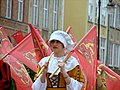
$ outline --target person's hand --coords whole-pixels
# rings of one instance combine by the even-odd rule
[[[45,67],[42,73],[41,80],[42,83],[46,82],[45,81],[46,76],[48,68],[48,66],[49,62],[45,62],[45,64],[43,66]]]
[[[97,73],[100,75],[103,71],[104,73],[105,67],[105,65],[104,64],[100,64],[97,68]]]
[[[48,66],[49,62],[45,62],[45,64],[43,66],[46,68],[42,71],[45,73],[47,73]]]
[[[101,64],[97,67],[103,71],[105,70],[105,65],[103,64]]]
[[[62,74],[65,81],[67,85],[69,85],[71,80],[70,81],[70,77],[65,70],[65,63],[63,62],[59,62],[58,60],[58,65],[61,69]]]
[[[98,73],[97,74],[97,86],[100,90],[104,90],[102,89],[107,87],[106,86],[105,83],[106,85],[105,79],[105,65],[104,64],[100,64],[97,68]],[[105,90],[106,90],[106,89],[105,88]]]
[[[65,67],[65,63],[63,62],[58,61],[58,65],[61,69],[62,72],[66,70],[64,69]]]

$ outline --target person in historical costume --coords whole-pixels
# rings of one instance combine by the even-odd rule
[[[97,69],[98,73],[97,71],[97,90],[107,90],[106,82],[105,77],[105,66],[102,64],[100,64]]]
[[[52,33],[48,42],[50,47],[53,52],[53,55],[51,56],[45,57],[39,61],[37,73],[41,70],[41,68],[45,67],[45,68],[42,73],[35,81],[32,86],[32,90],[81,90],[84,83],[84,77],[79,65],[79,64],[76,58],[72,56],[70,56],[66,62],[63,62],[67,55],[66,52],[72,51],[74,44],[70,37],[66,32],[57,30],[59,31],[55,31]],[[57,67],[61,68],[52,76],[54,77],[49,78],[50,75],[54,72]]]

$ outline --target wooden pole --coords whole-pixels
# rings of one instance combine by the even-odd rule
[[[37,78],[38,78],[45,68],[44,66],[43,66],[40,71],[34,78],[35,81]],[[54,53],[52,52],[49,58],[48,62],[49,62],[51,58]]]

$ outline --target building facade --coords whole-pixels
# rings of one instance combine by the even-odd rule
[[[108,6],[109,0],[100,0],[101,1],[100,8],[100,48],[99,57],[100,57],[99,59],[105,64],[110,67],[114,70],[119,74],[120,74],[120,54],[119,56],[120,50],[120,1],[118,0],[112,0],[112,2],[113,6],[109,8]],[[99,0],[93,0],[89,0],[88,7],[88,28],[92,27],[92,25],[98,25],[98,21],[99,15],[98,16],[99,4]]]
[[[28,11],[27,13],[28,6],[27,8],[28,3],[29,0],[26,0],[26,2],[23,2],[23,0],[0,0],[0,26],[1,26],[6,29],[4,30],[6,31],[8,36],[9,36],[13,44],[14,42],[12,41],[14,41],[12,37],[11,39],[11,35],[17,31],[18,30],[22,30],[24,34],[25,33],[27,32],[27,24],[28,20],[27,15],[28,17]],[[24,8],[25,6],[26,8]]]
[[[44,39],[47,40],[49,36],[51,33],[52,32],[56,30],[63,30],[63,15],[64,5],[63,7],[64,3],[64,0],[29,0],[29,15],[28,22],[30,22],[37,28],[41,31],[41,34]]]
[[[30,32],[28,25],[28,22],[33,24],[36,28],[36,29],[40,30],[42,37],[46,40],[47,40],[49,36],[54,30],[59,30],[57,29],[63,30],[63,15],[64,5],[63,7],[64,1],[62,0],[0,0],[0,26],[4,27],[13,44],[15,44],[13,38],[10,36],[14,33],[19,30],[21,30],[24,34],[28,34],[26,33]]]

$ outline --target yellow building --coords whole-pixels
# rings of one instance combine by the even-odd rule
[[[71,26],[74,34],[75,34],[75,36],[77,39],[78,42],[84,35],[87,31],[87,10],[88,0],[64,0],[64,30],[66,30],[68,26]]]

